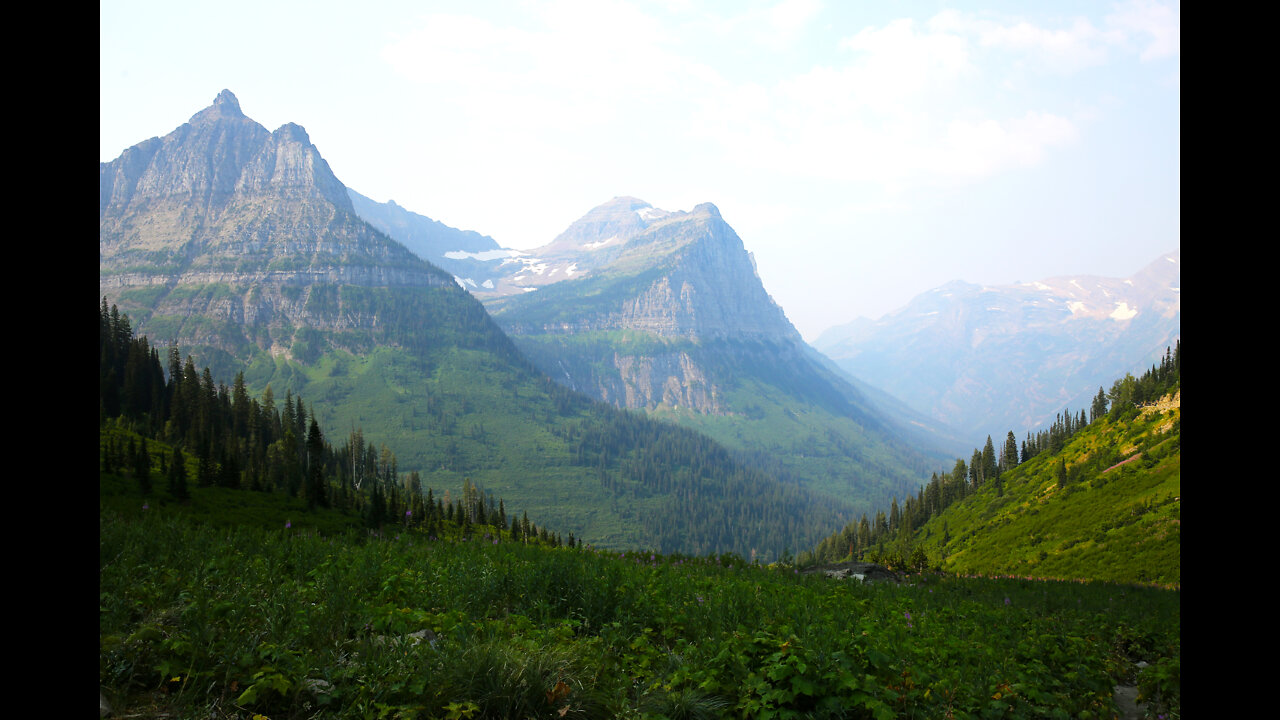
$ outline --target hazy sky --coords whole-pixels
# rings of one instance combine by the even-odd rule
[[[173,2],[101,3],[101,161],[109,161],[141,140],[169,133],[230,88],[246,114],[272,131],[288,121],[302,125],[343,184],[378,201],[388,200],[458,228],[489,234],[506,248],[544,245],[591,208],[618,195],[633,195],[665,210],[689,210],[702,201],[715,203],[754,255],[765,286],[807,339],[858,316],[875,318],[952,279],[1000,285],[1070,273],[1126,277],[1180,244],[1180,14],[1177,2],[956,3],[795,0],[744,2],[570,0],[543,2]]]

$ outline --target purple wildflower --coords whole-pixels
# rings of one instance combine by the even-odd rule
[[[287,520],[286,523],[285,527],[286,529],[290,529],[291,527],[291,521]]]
[[[144,504],[142,507],[143,510],[149,510],[149,504],[145,503]]]

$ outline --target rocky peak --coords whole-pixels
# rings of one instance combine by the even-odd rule
[[[722,220],[720,212],[716,206],[709,202],[705,202],[699,204],[694,207],[692,214],[698,215],[701,214],[706,214],[718,220]]]
[[[248,119],[243,113],[237,99],[230,90],[224,89],[216,97],[211,106],[202,110],[191,117],[189,121],[192,124],[199,124],[216,121],[222,119],[243,120]]]
[[[536,252],[548,255],[585,249],[592,250],[606,246],[617,246],[645,230],[649,224],[649,219],[655,212],[651,205],[637,198],[621,196],[595,207],[572,224],[548,245]]]

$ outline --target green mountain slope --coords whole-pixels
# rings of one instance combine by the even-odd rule
[[[1008,575],[1180,585],[1180,393],[1161,405],[1116,418],[1102,417],[1074,436],[1059,453],[1038,456],[1004,475],[1002,496],[989,486],[948,508],[921,528],[916,538],[946,570],[965,574]],[[1060,486],[1058,476],[1065,465],[1067,481]]]
[[[665,212],[625,196],[593,209],[550,244],[511,264],[510,278],[490,294],[474,290],[524,354],[551,378],[593,397],[698,430],[739,451],[769,461],[813,491],[858,513],[910,491],[943,456],[917,443],[923,432],[910,441],[891,418],[839,375],[821,364],[763,287],[744,244],[711,203],[699,205],[689,212]],[[532,283],[509,292],[517,282]]]
[[[1088,417],[1065,410],[1051,427],[1028,436],[1020,448],[1011,431],[997,454],[990,439],[967,463],[961,458],[949,473],[935,473],[930,483],[900,505],[895,498],[889,511],[850,524],[799,557],[804,565],[858,557],[918,569],[933,565],[955,573],[1180,585],[1180,343],[1139,379],[1129,375],[1116,381],[1108,394],[1099,388]]]
[[[101,167],[100,296],[133,319],[133,328],[153,342],[192,353],[224,383],[243,370],[249,392],[295,393],[306,399],[330,436],[361,429],[388,445],[405,473],[416,470],[429,487],[459,490],[466,480],[505,498],[554,527],[600,545],[698,552],[729,550],[768,557],[813,543],[822,525],[839,521],[841,506],[819,498],[783,475],[745,464],[705,437],[599,404],[556,385],[535,369],[490,319],[483,307],[445,274],[358,218],[349,195],[300,126],[289,124],[271,133],[244,116],[235,97],[224,91],[213,104],[169,135],[142,143]]]

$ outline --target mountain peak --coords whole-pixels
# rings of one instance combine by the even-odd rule
[[[295,123],[290,122],[280,126],[272,135],[284,141],[293,141],[305,146],[311,146],[309,136],[303,127]]]
[[[708,201],[695,206],[693,210],[693,214],[698,214],[705,213],[717,219],[722,219],[720,212],[716,206]]]
[[[197,113],[190,118],[189,122],[196,123],[221,119],[245,119],[246,117],[241,110],[238,100],[230,90],[224,89],[215,98],[212,105]]]

